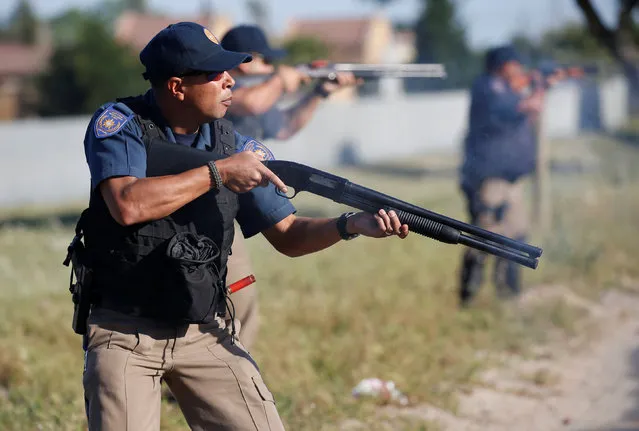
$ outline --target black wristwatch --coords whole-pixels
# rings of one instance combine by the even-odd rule
[[[324,99],[328,98],[331,94],[331,93],[326,91],[323,87],[323,83],[321,80],[315,87],[313,91],[314,94]]]
[[[346,227],[348,217],[349,218],[355,214],[355,212],[348,212],[343,214],[338,218],[337,223],[337,229],[340,236],[343,240],[350,240],[356,238],[361,234],[356,233],[352,234],[347,232]]]

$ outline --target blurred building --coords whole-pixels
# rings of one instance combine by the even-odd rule
[[[50,35],[46,29],[42,28],[35,44],[29,45],[12,42],[0,43],[0,120],[9,120],[36,115],[37,94],[36,79],[46,68],[52,51],[52,45]]]
[[[142,50],[147,43],[160,31],[169,25],[181,21],[191,21],[196,22],[208,28],[215,35],[219,38],[232,26],[232,21],[227,17],[203,9],[198,15],[180,17],[159,15],[150,13],[141,13],[133,11],[127,11],[120,15],[116,21],[114,30],[116,39],[120,42],[131,46],[137,51]]]
[[[414,40],[409,31],[395,31],[391,22],[386,16],[377,14],[368,17],[325,19],[294,19],[290,21],[283,35],[283,39],[288,39],[300,37],[311,37],[321,41],[328,47],[330,54],[328,60],[335,62],[371,63],[404,62],[412,60]]]
[[[330,52],[327,60],[332,62],[353,63],[409,63],[414,59],[415,51],[415,37],[413,32],[408,30],[395,30],[392,23],[385,15],[375,14],[367,17],[318,19],[291,19],[281,39],[286,40],[302,37],[308,37],[316,39],[324,43]],[[355,95],[355,91],[344,90],[337,95],[339,99],[350,99]],[[361,93],[376,93],[376,82],[359,89]]]

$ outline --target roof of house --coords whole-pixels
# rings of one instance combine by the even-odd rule
[[[372,20],[371,18],[338,18],[336,19],[299,19],[291,21],[286,37],[288,38],[293,37],[308,36],[316,38],[326,44],[332,52],[329,60],[339,62],[357,62],[362,60],[363,54],[363,42],[369,30]]]
[[[42,47],[33,46],[16,43],[0,43],[0,71],[0,76],[17,75],[34,75],[42,72],[47,65],[49,50],[43,51]]]
[[[211,17],[204,14],[188,17],[180,17],[149,14],[145,14],[133,11],[126,11],[119,16],[115,25],[115,35],[116,39],[123,43],[127,44],[138,50],[143,49],[146,45],[157,33],[171,24],[182,21],[193,21],[210,28],[215,33],[221,31],[226,31],[226,18],[218,16]],[[218,28],[212,28],[216,21],[221,24]]]

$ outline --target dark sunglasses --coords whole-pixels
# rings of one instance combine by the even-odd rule
[[[258,58],[262,60],[263,64],[267,65],[271,65],[272,63],[273,62],[269,59],[268,59],[263,55],[259,53],[255,52],[251,53],[251,54],[253,58]]]
[[[224,71],[218,72],[210,72],[194,70],[190,70],[180,75],[179,77],[198,76],[202,75],[206,75],[207,80],[210,81],[214,81],[219,79],[224,73]]]

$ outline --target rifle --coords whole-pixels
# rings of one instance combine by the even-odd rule
[[[296,66],[297,69],[306,74],[312,78],[334,80],[339,72],[351,72],[358,78],[368,79],[391,78],[446,78],[447,74],[444,65],[440,64],[368,64],[346,63],[338,63],[314,62],[310,64]]]
[[[558,64],[551,62],[547,62],[537,67],[539,71],[545,79],[546,79],[552,75],[559,73],[566,78],[575,78],[579,79],[584,77],[597,75],[600,71],[599,65],[594,64],[574,65],[562,64]]]
[[[565,71],[569,77],[574,77],[579,78],[583,76],[597,75],[601,70],[600,66],[596,64],[570,65],[564,64],[560,64],[556,69]]]
[[[520,264],[535,270],[543,249],[477,227],[436,213],[365,187],[352,183],[346,179],[305,165],[288,161],[271,160],[262,162],[295,191],[291,197],[278,193],[292,200],[300,191],[306,191],[370,213],[376,213],[379,209],[394,210],[403,224],[407,224],[411,231],[448,244],[461,244]],[[147,145],[147,159],[161,159],[161,163],[149,163],[149,165],[164,166],[161,170],[146,175],[154,176],[178,174],[187,170],[203,166],[208,162],[220,157],[208,152],[184,146],[153,141]]]
[[[309,64],[296,65],[295,68],[314,79],[336,80],[337,73],[344,72],[349,72],[353,73],[355,77],[370,80],[384,78],[432,78],[445,79],[447,75],[444,64],[369,64],[347,63],[330,63],[323,61],[316,61]],[[254,74],[256,75],[236,76],[235,80],[245,86],[253,86],[265,81],[274,75],[268,74]]]
[[[542,249],[439,214],[351,182],[344,178],[295,162],[276,160],[262,162],[283,181],[286,185],[294,190],[293,196],[285,196],[292,200],[300,191],[306,191],[358,209],[373,214],[382,209],[395,212],[402,224],[407,224],[410,231],[449,244],[460,244],[480,250],[512,261],[536,270]],[[277,194],[284,196],[278,189]]]

